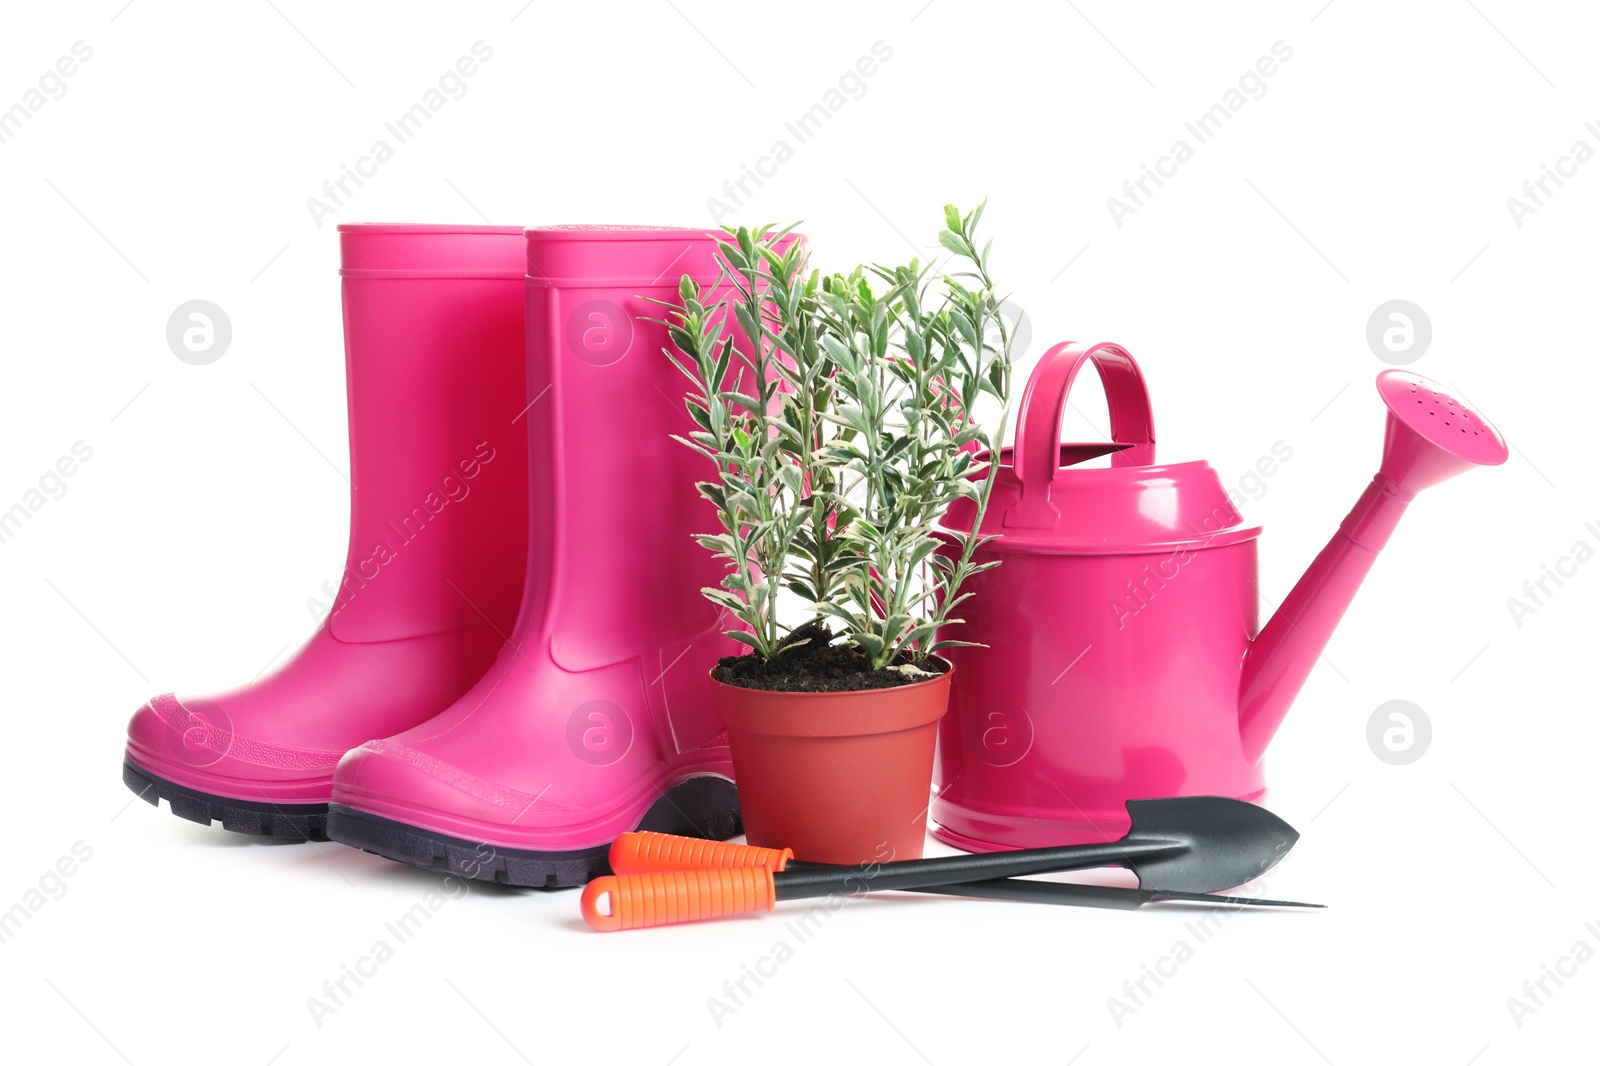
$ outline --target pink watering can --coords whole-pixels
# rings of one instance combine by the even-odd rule
[[[1066,343],[1050,348],[1032,374],[1020,401],[1015,448],[1006,449],[981,532],[993,536],[977,558],[1004,560],[963,587],[974,594],[958,610],[967,623],[951,635],[987,645],[948,651],[956,666],[950,711],[940,724],[932,820],[937,838],[970,851],[1116,840],[1129,830],[1125,802],[1134,798],[1213,794],[1255,801],[1265,795],[1262,754],[1370,568],[1416,492],[1474,466],[1503,464],[1508,446],[1491,424],[1427,379],[1397,368],[1379,374],[1376,386],[1389,411],[1381,468],[1336,533],[1266,625],[1258,631],[1257,527],[1247,527],[1206,462],[1157,463],[1146,382],[1133,358],[1120,345]],[[1062,420],[1072,383],[1086,363],[1098,369],[1109,406],[1111,443],[1060,444]],[[952,506],[943,523],[947,529],[971,529],[973,506],[965,499]],[[1076,465],[1108,454],[1109,467]]]

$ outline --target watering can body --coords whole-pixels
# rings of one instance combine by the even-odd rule
[[[1258,625],[1257,527],[1246,526],[1213,469],[1204,462],[1157,464],[1148,391],[1133,357],[1116,344],[1067,344],[1051,347],[1034,370],[1019,404],[1015,447],[1002,451],[991,498],[981,518],[969,498],[952,504],[942,522],[947,557],[976,542],[973,561],[1002,563],[970,577],[947,637],[979,644],[945,651],[955,665],[950,712],[941,720],[931,813],[936,838],[973,852],[1116,840],[1130,828],[1124,806],[1129,799],[1209,794],[1256,801],[1264,795],[1263,751],[1403,512],[1419,490],[1474,466],[1504,463],[1508,446],[1488,422],[1425,378],[1392,369],[1379,375],[1378,390],[1389,410],[1382,465],[1356,505],[1265,627]],[[1101,444],[1060,444],[1061,423],[1074,379],[1092,365],[1105,385],[1112,440]],[[1105,455],[1105,468],[1079,465]]]
[[[937,838],[970,851],[1116,840],[1126,833],[1128,798],[1218,794],[1256,801],[1264,792],[1263,769],[1245,758],[1240,741],[1238,706],[1241,664],[1257,631],[1257,527],[1246,527],[1213,469],[1205,461],[1155,465],[1149,403],[1141,374],[1130,356],[1116,345],[1062,346],[1045,354],[1020,405],[1016,447],[1005,452],[982,530],[993,537],[973,558],[1003,563],[969,578],[958,613],[964,623],[947,635],[985,645],[944,652],[957,666],[950,711],[941,722],[932,817]],[[1071,379],[1086,362],[1100,369],[1112,415],[1112,445],[1059,444],[1060,414]],[[963,500],[943,520],[949,530],[969,530],[973,509]],[[1110,466],[1082,468],[1075,463],[1110,454]]]

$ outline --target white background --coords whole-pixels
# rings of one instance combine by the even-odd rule
[[[1595,470],[1594,245],[1600,163],[1585,165],[1518,228],[1505,203],[1600,119],[1595,16],[1578,5],[1350,0],[1214,5],[647,2],[635,4],[320,5],[298,0],[222,5],[106,1],[12,9],[0,41],[0,106],[10,106],[80,39],[94,54],[0,151],[4,388],[0,390],[0,507],[10,507],[79,439],[94,455],[0,552],[0,637],[6,681],[0,910],[20,900],[80,840],[93,855],[0,951],[0,1026],[12,1061],[290,1063],[328,1061],[850,1061],[1489,1063],[1591,1060],[1600,962],[1587,962],[1518,1027],[1506,1002],[1583,940],[1600,950],[1594,827],[1596,601],[1600,564],[1586,564],[1518,627],[1506,601],[1581,540],[1600,548]],[[1106,1003],[1189,934],[1187,911],[1120,913],[925,899],[879,898],[846,908],[719,1028],[706,1001],[785,935],[778,917],[602,937],[580,924],[576,897],[478,886],[446,908],[319,1028],[305,1004],[441,879],[336,845],[267,845],[134,804],[117,777],[126,717],[151,693],[229,685],[254,677],[313,628],[306,602],[340,571],[348,515],[336,221],[710,223],[707,203],[881,39],[893,58],[735,214],[743,222],[803,220],[819,265],[899,259],[932,245],[942,203],[989,199],[996,273],[1031,314],[1033,358],[1055,339],[1122,341],[1145,367],[1166,459],[1208,458],[1232,485],[1280,440],[1294,451],[1244,509],[1262,524],[1262,588],[1275,603],[1289,588],[1375,469],[1383,423],[1365,325],[1377,305],[1401,297],[1426,309],[1434,339],[1414,369],[1457,386],[1514,444],[1511,462],[1428,491],[1402,525],[1269,752],[1270,805],[1305,834],[1267,890],[1333,905],[1327,913],[1239,915],[1118,1026]],[[495,54],[418,136],[319,229],[305,204],[480,38]],[[1105,203],[1281,39],[1294,56],[1137,214],[1115,225]],[[225,308],[235,337],[214,365],[182,364],[164,343],[168,314],[195,297]],[[1433,722],[1432,747],[1412,765],[1389,766],[1368,749],[1367,718],[1389,699],[1413,700]]]

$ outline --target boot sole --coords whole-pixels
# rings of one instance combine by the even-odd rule
[[[595,877],[609,873],[608,846],[569,851],[522,850],[445,835],[334,803],[328,808],[327,827],[329,838],[381,857],[443,873],[514,886],[545,889],[580,887]],[[724,841],[743,832],[735,784],[726,778],[705,776],[687,779],[672,787],[646,812],[636,829]]]
[[[219,820],[225,830],[244,834],[270,837],[276,840],[298,842],[327,840],[328,804],[277,804],[222,797],[182,786],[153,774],[125,757],[122,775],[124,784],[139,797],[155,807],[165,798],[172,814],[205,826]]]

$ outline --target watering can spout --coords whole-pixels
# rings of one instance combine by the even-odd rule
[[[1488,422],[1425,377],[1391,369],[1378,375],[1378,389],[1389,410],[1382,463],[1378,472],[1336,532],[1255,639],[1244,658],[1241,677],[1239,715],[1242,749],[1247,762],[1257,763],[1407,506],[1419,491],[1475,466],[1503,464],[1509,454],[1504,440]]]

